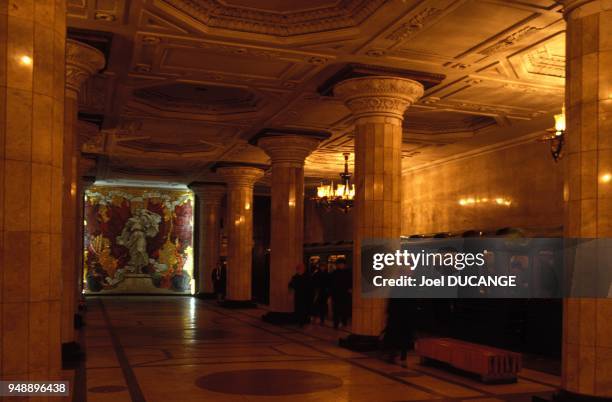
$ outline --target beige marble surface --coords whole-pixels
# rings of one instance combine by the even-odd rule
[[[273,311],[284,312],[293,312],[293,296],[288,287],[291,277],[295,274],[297,264],[303,263],[304,215],[304,162],[306,157],[318,147],[320,140],[316,138],[296,135],[281,135],[263,138],[258,141],[258,146],[264,149],[271,159],[271,218],[270,283],[275,285],[270,287],[270,306]]]
[[[146,401],[292,401],[446,401],[461,402],[465,400],[486,402],[527,401],[534,395],[548,395],[553,392],[558,378],[553,376],[542,378],[541,373],[529,370],[520,376],[516,384],[486,385],[471,377],[420,364],[416,355],[410,353],[405,364],[391,363],[379,357],[350,351],[337,346],[337,338],[347,333],[327,326],[313,325],[302,328],[265,324],[260,318],[264,309],[232,310],[221,308],[212,303],[185,297],[166,297],[162,299],[149,297],[101,297],[88,299],[87,327],[83,330],[89,358],[86,369],[86,385],[87,399],[93,401],[129,401],[131,395],[142,395]],[[253,384],[252,370],[279,370],[290,375],[290,370],[299,370],[304,374],[330,376],[340,381],[333,387],[321,390],[319,381],[306,379],[300,382],[300,391],[287,388],[286,381],[269,381],[262,387],[267,394],[256,395],[245,391],[244,387]],[[216,384],[220,389],[215,391],[198,386],[198,380],[209,375],[220,375],[220,380]],[[233,382],[223,381],[223,374],[237,371],[243,373]],[[101,393],[99,387],[114,387],[115,392]],[[109,342],[114,336],[120,343]]]
[[[197,229],[199,234],[198,273],[198,285],[197,289],[198,293],[211,293],[214,291],[211,277],[212,273],[219,260],[220,250],[220,229],[222,213],[222,200],[226,193],[225,185],[208,184],[189,187],[196,193],[198,209],[197,209],[199,225]]]
[[[423,94],[423,86],[415,81],[391,77],[368,77],[351,79],[338,83],[334,90],[335,95],[342,99],[355,117],[355,184],[356,190],[353,227],[353,286],[352,329],[356,334],[378,336],[384,328],[386,315],[386,299],[366,299],[361,296],[361,244],[364,239],[372,238],[399,239],[401,228],[401,176],[402,121],[405,110]]]
[[[228,239],[227,274],[227,299],[234,301],[251,301],[253,229],[253,191],[255,182],[263,177],[263,169],[251,167],[224,167],[217,170],[220,176],[227,182],[226,232]]]
[[[2,325],[0,329],[1,378],[27,380],[60,378],[60,312],[61,308],[62,180],[64,116],[64,88],[65,2],[61,0],[35,1],[8,0],[0,3],[0,17],[3,21],[0,33],[0,101],[4,109],[0,121],[0,256],[2,276],[0,282]]]
[[[612,126],[610,122],[612,113],[612,6],[609,1],[582,1],[570,0],[564,2],[567,25],[567,68],[566,91],[567,125],[568,134],[564,176],[566,192],[565,197],[566,205],[564,221],[565,235],[569,237],[604,238],[612,236],[612,182],[604,178],[612,172]],[[612,398],[612,299],[566,299],[564,303],[563,346],[563,372],[562,387],[570,392]],[[598,277],[612,279],[606,250],[595,250],[587,258],[598,257],[590,267],[599,270]],[[574,275],[591,275],[581,270]]]

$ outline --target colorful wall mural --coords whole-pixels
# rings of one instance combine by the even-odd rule
[[[193,222],[194,200],[192,191],[186,190],[99,186],[94,185],[85,192],[84,283],[86,293],[94,294],[107,293],[193,293]]]

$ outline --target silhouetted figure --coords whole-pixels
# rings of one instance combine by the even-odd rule
[[[387,312],[387,324],[385,328],[383,340],[385,349],[389,352],[389,356],[390,360],[394,360],[398,351],[400,352],[400,358],[403,362],[407,357],[407,351],[412,347],[413,339],[413,333],[412,326],[410,321],[411,317],[409,313],[411,310],[411,299],[391,298],[388,303]]]
[[[344,258],[339,258],[336,262],[336,270],[330,274],[330,287],[332,302],[332,310],[333,314],[334,328],[338,328],[340,324],[346,327],[351,311],[352,274],[350,269],[346,267],[346,262]]]
[[[227,271],[225,262],[221,261],[216,265],[212,272],[212,281],[215,294],[218,302],[225,300],[226,294],[226,287]]]
[[[313,291],[312,280],[309,274],[305,270],[304,265],[300,263],[296,267],[296,273],[292,278],[289,284],[289,288],[293,289],[294,293],[294,312],[297,323],[301,326],[308,324],[310,320],[310,313],[312,305],[313,295]]]
[[[314,269],[312,276],[313,283],[315,292],[313,313],[318,316],[321,325],[323,325],[327,316],[328,310],[328,305],[330,281],[330,275],[327,267],[327,263],[319,263]]]

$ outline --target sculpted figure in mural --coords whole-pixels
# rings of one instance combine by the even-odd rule
[[[147,251],[147,238],[155,237],[158,233],[161,216],[155,213],[145,209],[137,209],[134,213],[127,221],[122,231],[121,235],[116,238],[117,244],[124,246],[128,248],[130,258],[125,268],[126,271],[134,273],[141,273],[142,268],[148,265],[149,261],[149,257]]]

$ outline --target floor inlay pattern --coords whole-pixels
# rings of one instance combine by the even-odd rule
[[[337,338],[347,334],[327,326],[313,325],[300,329],[290,326],[274,326],[261,321],[262,309],[232,310],[219,308],[215,303],[188,297],[117,297],[89,298],[86,325],[82,334],[87,356],[81,386],[86,395],[73,400],[80,402],[138,402],[255,401],[259,402],[280,401],[356,401],[380,402],[401,401],[474,401],[529,402],[532,395],[550,394],[558,384],[558,377],[531,370],[523,370],[517,384],[490,385],[434,367],[420,366],[417,355],[411,354],[403,365],[390,363],[378,356],[358,353],[337,347]]]
[[[196,383],[199,387],[213,391],[231,394],[264,395],[291,395],[314,392],[341,387],[343,380],[334,376],[309,371],[286,369],[254,369],[252,370],[240,370],[215,373],[197,379]]]
[[[100,386],[89,388],[88,391],[94,393],[112,393],[119,392],[127,390],[127,387],[123,386],[117,386],[109,385],[107,386]]]

